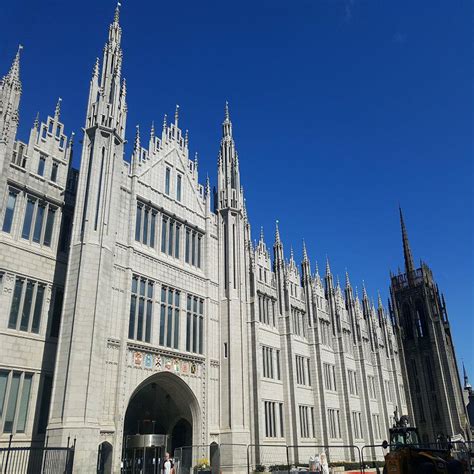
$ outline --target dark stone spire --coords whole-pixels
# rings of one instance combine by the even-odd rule
[[[399,206],[401,228],[402,234],[403,248],[404,252],[405,266],[406,273],[409,280],[412,278],[415,269],[414,264],[414,260],[411,251],[409,243],[407,231],[405,225],[402,210]]]

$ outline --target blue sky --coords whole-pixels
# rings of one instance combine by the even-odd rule
[[[297,258],[301,257],[301,242],[304,237],[313,266],[317,259],[321,268],[328,254],[333,272],[343,278],[346,266],[355,286],[364,280],[369,293],[375,297],[378,288],[386,300],[389,270],[403,265],[397,203],[402,205],[415,259],[424,259],[432,268],[446,299],[459,359],[464,359],[474,383],[473,315],[472,20],[471,1],[294,0],[172,2],[123,0],[122,15],[124,61],[123,74],[127,78],[129,111],[127,137],[131,143],[137,122],[145,136],[152,120],[160,125],[164,113],[173,114],[176,103],[180,104],[180,125],[190,130],[190,149],[199,152],[202,180],[208,171],[214,184],[224,102],[229,100],[250,218],[256,239],[263,224],[268,245],[273,243],[274,221],[278,219],[287,254],[293,244]],[[52,113],[58,96],[63,97],[62,118],[68,131],[79,132],[84,123],[89,81],[96,55],[100,56],[115,5],[114,1],[46,1],[18,0],[0,5],[0,74],[6,72],[19,43],[23,43],[22,70],[23,91],[19,137],[26,140],[37,110],[43,118]],[[77,145],[75,163],[80,158]]]

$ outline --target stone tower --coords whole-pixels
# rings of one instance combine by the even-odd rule
[[[248,268],[248,256],[246,252],[246,220],[244,216],[244,201],[240,181],[239,161],[232,133],[232,124],[229,114],[228,104],[226,103],[224,120],[222,126],[223,131],[218,159],[218,187],[215,205],[218,217],[219,253],[219,290],[221,353],[221,421],[221,443],[245,444],[249,442],[250,433],[249,420],[249,374],[247,327],[247,312],[246,295]]]
[[[117,6],[104,49],[102,67],[97,59],[91,79],[72,236],[67,274],[61,331],[48,432],[51,439],[58,444],[62,444],[72,430],[78,438],[78,450],[75,462],[87,472],[93,472],[96,461],[90,455],[90,450],[97,451],[103,384],[103,373],[104,341],[106,333],[106,320],[111,288],[109,282],[113,269],[113,259],[119,210],[118,193],[122,171],[125,122],[127,112],[125,83],[121,81],[122,52],[121,47],[121,28],[119,24],[119,10]]]
[[[406,375],[414,417],[414,423],[418,428],[423,442],[434,442],[441,436],[445,437],[461,433],[465,436],[469,436],[467,415],[463,401],[462,392],[444,296],[440,294],[431,270],[426,263],[421,262],[420,268],[416,268],[414,263],[401,208],[400,216],[405,266],[405,271],[391,277],[392,314],[400,347],[402,347],[405,359]]]

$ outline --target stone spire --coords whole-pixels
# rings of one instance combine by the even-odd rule
[[[307,251],[304,239],[303,240],[303,262],[307,262],[309,261],[307,253]]]
[[[178,128],[179,120],[179,106],[177,103],[176,105],[174,119],[175,119],[174,123],[176,128]]]
[[[471,384],[469,383],[468,378],[467,372],[463,361],[463,371],[464,385],[464,389],[467,390],[471,390],[472,388]]]
[[[345,275],[345,285],[347,289],[351,288],[351,285],[348,272],[346,268]]]
[[[54,117],[56,121],[58,121],[60,117],[61,109],[61,105],[62,99],[63,98],[59,97],[55,108],[55,112]]]
[[[405,268],[409,281],[412,279],[414,270],[415,270],[414,265],[414,260],[411,251],[409,243],[407,231],[405,225],[402,210],[399,206],[400,220],[401,228],[404,254],[405,264]]]

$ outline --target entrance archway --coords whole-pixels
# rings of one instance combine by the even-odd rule
[[[175,451],[180,452],[179,447],[193,445],[193,432],[198,433],[197,429],[199,422],[199,406],[196,398],[190,387],[179,377],[167,371],[154,375],[145,380],[135,391],[131,397],[126,412],[124,422],[124,442],[123,459],[125,468],[124,472],[132,473],[136,472],[153,473],[158,472],[165,452],[169,452],[172,458]]]

